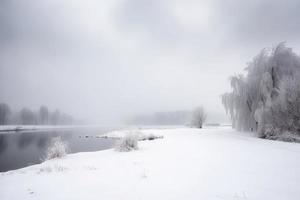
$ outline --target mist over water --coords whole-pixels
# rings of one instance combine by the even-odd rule
[[[257,0],[245,2],[234,0],[225,3],[218,0],[187,1],[155,0],[151,1],[139,0],[108,1],[88,0],[83,1],[51,0],[35,1],[2,0],[0,6],[0,101],[9,104],[14,111],[26,107],[36,112],[41,105],[46,105],[51,110],[61,110],[84,123],[95,124],[118,124],[123,123],[136,116],[149,115],[159,112],[187,111],[202,104],[208,114],[208,121],[221,123],[229,121],[221,104],[220,95],[231,88],[227,77],[246,68],[246,63],[263,47],[269,47],[283,41],[291,43],[295,51],[299,50],[299,1],[289,0],[284,2],[267,0],[263,2]]]
[[[0,200],[59,199],[146,199],[151,200],[158,199],[227,199],[300,200],[300,37],[300,0],[87,0],[0,0]]]

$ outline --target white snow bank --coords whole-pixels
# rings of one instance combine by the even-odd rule
[[[158,130],[156,129],[153,131],[151,129],[140,131],[142,130],[130,129],[128,130],[122,130],[112,131],[105,134],[102,134],[97,137],[102,138],[110,138],[119,139],[127,137],[129,135],[133,135],[137,137],[139,141],[144,140],[150,140],[159,139],[163,138],[163,135],[155,134],[152,132],[157,132]],[[161,129],[160,130],[161,132]]]
[[[0,196],[2,200],[27,199],[59,200],[68,199],[99,199],[114,200],[127,199],[134,200],[141,199],[145,200],[164,199],[180,200],[184,199],[195,200],[203,199],[208,200],[215,199],[264,200],[268,199],[277,200],[287,199],[292,200],[300,200],[300,145],[298,144],[259,139],[241,135],[228,128],[219,129],[189,129],[151,130],[141,131],[145,134],[152,133],[165,136],[163,140],[139,141],[139,150],[123,153],[112,150],[107,150],[96,152],[72,154],[60,159],[49,160],[41,164],[0,174]]]

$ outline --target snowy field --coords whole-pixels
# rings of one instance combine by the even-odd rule
[[[300,144],[259,139],[236,132],[229,128],[190,129],[186,128],[177,129],[154,129],[142,130],[143,134],[155,134],[164,136],[163,139],[139,141],[139,150],[128,152],[118,152],[112,149],[97,152],[72,154],[60,159],[56,159],[25,168],[0,174],[0,200],[35,199],[51,200],[80,199],[95,199],[116,200],[125,199],[136,200],[145,199],[149,200],[162,199],[182,200],[183,199],[208,200],[212,199],[237,200],[300,200]]]

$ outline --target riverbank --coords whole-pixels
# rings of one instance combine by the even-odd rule
[[[2,200],[15,199],[115,199],[150,199],[248,199],[263,200],[267,199],[278,200],[284,199],[295,200],[300,198],[300,150],[299,144],[265,140],[243,135],[227,127],[225,128],[193,129],[186,128],[170,129],[155,129],[139,130],[144,134],[162,135],[163,139],[140,141],[138,150],[129,152],[118,152],[113,149],[95,152],[70,154],[63,158],[47,161],[41,164],[0,174],[0,195]]]

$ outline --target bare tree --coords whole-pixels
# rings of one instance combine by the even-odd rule
[[[207,115],[205,112],[203,107],[202,106],[198,106],[200,107],[195,108],[192,115],[192,125],[198,128],[202,128],[204,122],[205,122]]]

